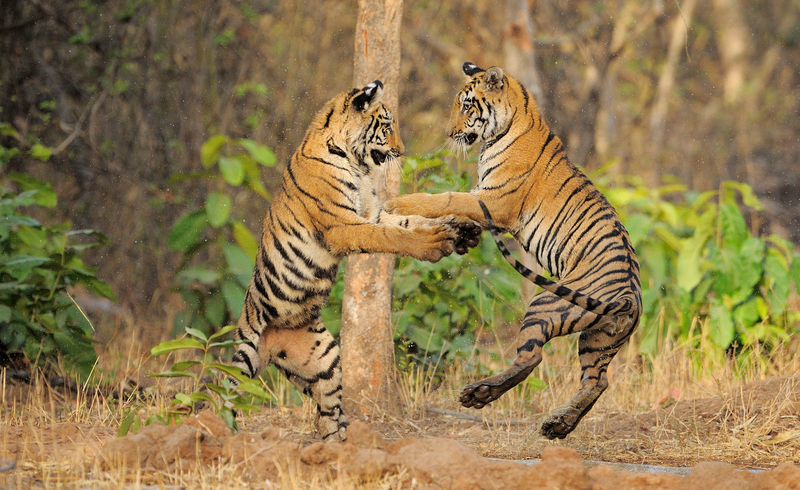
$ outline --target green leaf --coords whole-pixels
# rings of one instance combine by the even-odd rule
[[[228,267],[228,271],[236,276],[240,283],[244,286],[249,284],[255,264],[254,259],[249,256],[241,247],[230,244],[225,244],[222,246]]]
[[[722,305],[714,305],[710,307],[709,322],[709,335],[713,342],[720,347],[727,348],[733,341],[735,333],[734,322],[730,310]]]
[[[221,156],[219,159],[219,167],[225,181],[230,185],[237,186],[241,185],[244,180],[245,174],[242,162],[238,158]]]
[[[209,366],[236,379],[240,384],[245,382],[250,381],[250,378],[243,374],[240,368],[223,364],[217,363],[213,363],[209,365]]]
[[[201,162],[204,168],[209,168],[216,162],[220,155],[222,146],[227,143],[228,139],[225,135],[216,135],[209,138],[201,147],[200,154],[201,152]]]
[[[22,225],[17,230],[17,235],[23,243],[35,249],[39,250],[44,249],[47,242],[48,235],[47,231],[37,227],[33,227]]]
[[[271,400],[272,398],[261,386],[256,380],[249,380],[241,384],[236,388],[240,391],[245,392],[267,401]]]
[[[244,302],[246,290],[239,284],[230,280],[225,280],[220,284],[221,291],[229,311],[234,312],[241,312]]]
[[[190,361],[184,361],[173,364],[171,368],[171,372],[184,372],[188,369],[194,366],[202,364],[200,361],[188,360]]]
[[[187,333],[192,336],[199,339],[203,342],[205,342],[208,340],[205,334],[202,332],[196,329],[188,327],[185,328],[186,333]]]
[[[677,285],[685,291],[690,292],[693,288],[699,284],[704,272],[701,266],[701,253],[710,235],[709,233],[696,233],[693,237],[682,241],[682,245],[678,255],[676,267]]]
[[[276,156],[272,150],[265,146],[260,145],[253,141],[248,139],[241,139],[236,142],[248,151],[254,160],[261,165],[270,167],[275,165],[277,161]]]
[[[49,208],[54,208],[57,204],[57,198],[56,194],[53,190],[51,185],[27,174],[21,173],[13,173],[9,175],[10,179],[18,184],[23,191],[35,191],[33,198],[37,204]]]
[[[758,310],[757,302],[756,298],[752,298],[736,308],[733,313],[733,318],[736,324],[741,330],[745,331],[757,322],[759,322],[760,318]]]
[[[206,214],[203,210],[197,210],[186,214],[179,219],[172,227],[169,233],[168,240],[168,248],[172,250],[184,250],[196,242],[208,225]]]
[[[117,434],[118,437],[122,437],[126,435],[129,431],[132,425],[134,420],[138,418],[135,411],[130,411],[123,419]]]
[[[82,281],[82,284],[87,287],[90,291],[96,295],[106,298],[116,303],[117,299],[110,286],[96,278],[87,278]]]
[[[202,284],[211,285],[216,284],[220,278],[219,272],[205,268],[204,266],[196,266],[182,271],[176,276],[183,285],[194,283],[192,282],[198,282]]]
[[[258,244],[255,238],[248,228],[242,223],[235,220],[231,225],[234,238],[239,246],[244,250],[245,254],[249,257],[254,265],[255,258],[258,248]]]
[[[205,308],[205,316],[213,328],[214,327],[221,326],[227,315],[227,311],[222,293],[220,291],[216,291],[211,294],[206,303]]]
[[[38,144],[34,144],[29,152],[31,156],[38,159],[42,161],[47,161],[52,154],[52,150],[42,145]]]
[[[183,393],[176,393],[174,397],[181,404],[185,406],[193,407],[194,405],[193,401],[190,396],[187,395]]]
[[[712,258],[713,270],[717,271],[714,289],[721,294],[731,296],[735,304],[741,302],[752,293],[753,289],[761,278],[762,274],[761,262],[764,256],[765,244],[763,240],[752,237],[743,242],[740,249],[736,249],[731,245],[727,245],[715,253]]]
[[[205,209],[209,224],[216,229],[226,223],[230,215],[232,202],[231,197],[226,194],[215,192],[209,193],[209,195],[205,203]]]
[[[791,287],[788,269],[783,258],[777,250],[769,248],[764,261],[765,285],[768,289],[766,298],[771,310],[772,315],[782,315],[786,308]]]
[[[218,330],[218,331],[210,336],[209,335],[209,340],[212,340],[218,338],[236,330],[238,327],[239,329],[238,325],[227,325]]]
[[[230,339],[231,340],[227,340],[218,342],[213,342],[209,344],[210,349],[211,348],[226,347],[232,346],[239,345],[244,342],[242,340],[238,340]]]
[[[150,352],[152,356],[157,356],[179,350],[192,349],[196,349],[205,350],[205,345],[194,338],[181,338],[183,339],[178,339],[162,342],[153,347]]]
[[[169,371],[164,372],[147,374],[147,377],[158,378],[196,378],[196,375],[194,373],[187,371],[183,372]]]
[[[753,191],[751,186],[745,183],[730,181],[725,181],[722,186],[738,190],[742,197],[742,202],[747,206],[757,211],[762,211],[764,208],[762,204]]]
[[[229,409],[224,409],[219,414],[231,431],[232,435],[238,432],[238,428],[236,420],[231,410]]]
[[[5,305],[0,305],[0,323],[6,323],[10,321],[12,317],[12,309]]]
[[[800,254],[795,254],[792,258],[791,266],[790,271],[790,279],[794,282],[796,291],[800,289]]]
[[[749,235],[744,218],[739,209],[735,204],[721,204],[719,210],[724,244],[729,244],[739,248],[741,244]]]
[[[28,277],[34,268],[53,262],[49,257],[32,256],[25,254],[20,254],[14,256],[2,264],[2,268],[9,274],[16,279],[22,281],[28,278]]]
[[[0,218],[0,226],[15,226],[24,225],[36,227],[41,225],[38,221],[32,218],[25,216],[4,216]]]

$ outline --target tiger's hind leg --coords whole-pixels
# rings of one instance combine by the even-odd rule
[[[609,317],[603,319],[603,323],[589,330],[584,330],[579,337],[579,355],[582,371],[581,386],[569,403],[557,408],[550,413],[542,424],[541,431],[542,435],[548,439],[563,438],[575,429],[578,423],[590,410],[608,386],[607,368],[611,361],[631,335],[636,325],[636,320],[630,317]]]
[[[240,325],[245,325],[237,331],[236,338],[244,340],[234,356],[232,364],[240,369],[251,378],[256,377],[263,367],[273,364],[302,392],[311,397],[317,404],[317,429],[325,441],[344,441],[346,437],[346,419],[341,409],[342,377],[338,345],[319,319],[308,326],[297,329],[285,329],[265,328],[260,334],[240,321]]]
[[[517,356],[511,367],[499,374],[468,385],[460,392],[459,400],[464,407],[481,409],[524,380],[542,360],[542,347],[553,337],[559,335],[564,313],[568,313],[574,307],[568,303],[562,301],[556,296],[548,292],[543,292],[534,297],[524,317],[517,340]]]
[[[262,333],[258,342],[257,357],[263,366],[273,364],[301,391],[312,398],[317,404],[317,429],[325,442],[343,442],[346,438],[346,419],[341,407],[342,391],[342,373],[338,345],[323,323],[318,319],[305,327],[294,329],[267,328]]]

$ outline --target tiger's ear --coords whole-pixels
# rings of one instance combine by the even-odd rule
[[[471,77],[478,73],[486,71],[470,62],[463,62],[462,69],[465,75]]]
[[[486,71],[485,78],[485,83],[486,87],[490,90],[499,90],[503,88],[504,84],[504,73],[501,67],[491,67]]]
[[[380,80],[376,80],[363,88],[352,100],[352,105],[354,109],[361,112],[365,112],[380,101],[383,93],[383,84]]]

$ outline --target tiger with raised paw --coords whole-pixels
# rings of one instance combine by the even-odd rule
[[[351,253],[387,253],[411,256],[420,260],[435,262],[455,251],[462,254],[478,243],[481,228],[469,220],[453,217],[397,216],[381,212],[376,192],[387,166],[397,164],[404,149],[393,114],[380,101],[384,85],[377,80],[363,88],[342,93],[331,99],[314,118],[300,146],[287,164],[280,189],[275,194],[265,218],[255,266],[235,335],[242,342],[233,356],[233,364],[249,377],[256,377],[265,366],[273,364],[297,387],[317,403],[317,429],[325,441],[342,441],[346,439],[346,420],[342,410],[342,374],[338,345],[320,319],[320,312],[326,303],[343,257]]]
[[[541,116],[535,101],[521,84],[498,67],[483,69],[465,62],[462,69],[468,81],[455,100],[450,117],[448,134],[457,148],[465,152],[474,145],[480,145],[477,185],[468,193],[414,194],[397,197],[384,204],[385,211],[402,215],[419,215],[431,218],[457,214],[490,229],[507,259],[525,276],[544,288],[531,302],[523,319],[517,342],[517,358],[503,373],[466,385],[458,397],[464,407],[481,408],[524,380],[542,360],[542,347],[552,338],[580,331],[578,346],[582,373],[581,386],[570,402],[556,409],[546,417],[540,431],[548,439],[565,438],[588,412],[608,385],[607,368],[612,359],[627,341],[638,324],[642,306],[638,263],[628,235],[615,210],[584,174],[568,161],[561,140],[551,132]],[[532,272],[514,260],[502,244],[499,232],[509,232],[535,261],[559,282],[554,282]]]

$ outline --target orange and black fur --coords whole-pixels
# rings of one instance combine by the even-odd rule
[[[542,360],[542,346],[554,337],[579,332],[579,354],[582,370],[581,387],[570,402],[558,408],[546,418],[542,426],[542,434],[550,439],[566,437],[591,408],[608,385],[607,368],[612,359],[628,339],[638,324],[641,308],[641,289],[638,263],[627,232],[614,209],[584,174],[568,161],[561,140],[551,132],[542,118],[534,100],[520,83],[497,66],[485,70],[466,62],[462,68],[469,81],[457,96],[451,113],[449,135],[457,146],[466,151],[475,144],[481,144],[478,166],[478,184],[468,193],[417,194],[401,196],[386,203],[385,208],[389,212],[434,217],[455,214],[474,220],[490,230],[507,259],[524,275],[545,289],[533,298],[522,322],[517,345],[517,357],[511,367],[502,373],[466,386],[459,396],[464,407],[482,408],[525,379]],[[559,282],[554,282],[530,271],[514,260],[502,244],[498,231],[511,233],[523,249]]]
[[[247,290],[235,337],[242,341],[233,357],[233,365],[253,378],[265,367],[273,363],[300,390],[314,399],[318,406],[317,427],[324,440],[343,441],[346,437],[346,420],[341,408],[342,376],[338,346],[320,319],[320,312],[327,300],[343,256],[350,253],[394,253],[434,262],[456,251],[463,253],[478,242],[480,229],[477,225],[450,217],[429,219],[417,216],[397,216],[381,212],[375,188],[387,165],[398,164],[403,147],[393,115],[380,101],[384,86],[377,80],[366,87],[342,93],[330,100],[314,118],[301,145],[288,162],[280,189],[276,193],[264,220],[262,236],[252,280]]]

